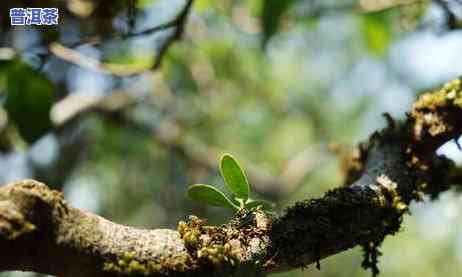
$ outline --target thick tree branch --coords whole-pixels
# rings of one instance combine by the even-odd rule
[[[371,136],[370,141],[359,146],[359,154],[353,162],[349,174],[350,185],[330,191],[322,198],[301,202],[287,209],[285,213],[274,221],[270,237],[276,270],[309,264],[322,258],[339,252],[357,245],[380,242],[386,235],[393,234],[399,230],[402,217],[411,199],[420,200],[425,193],[435,198],[441,191],[447,190],[453,180],[454,165],[445,158],[436,156],[435,152],[437,148],[447,141],[459,137],[462,132],[462,92],[460,79],[456,79],[439,90],[423,94],[414,105],[406,121],[398,124],[390,120],[388,128]]]
[[[368,142],[361,144],[347,172],[349,177],[346,185],[327,192],[322,198],[299,202],[288,208],[280,216],[270,216],[259,210],[238,212],[230,222],[222,226],[207,226],[203,220],[192,216],[188,222],[179,222],[177,231],[169,230],[141,230],[115,224],[98,216],[70,207],[63,199],[61,194],[36,181],[28,180],[7,185],[0,189],[0,270],[28,270],[63,276],[139,276],[264,276],[270,272],[286,270],[307,265],[355,246],[362,245],[369,249],[376,246],[388,235],[392,235],[400,229],[402,219],[411,200],[420,200],[424,193],[434,197],[449,188],[457,171],[453,163],[444,158],[436,156],[435,150],[445,142],[459,136],[462,132],[462,82],[458,79],[447,84],[439,90],[423,94],[413,106],[405,121],[398,123],[389,118],[389,127],[372,135]]]

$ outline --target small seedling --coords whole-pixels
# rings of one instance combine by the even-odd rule
[[[232,194],[232,197],[229,197],[219,189],[211,185],[203,184],[195,184],[190,186],[187,193],[188,197],[196,201],[210,205],[229,208],[235,211],[242,209],[247,209],[249,210],[261,206],[265,209],[272,209],[273,204],[265,200],[260,200],[249,198],[250,190],[250,186],[246,176],[243,170],[235,158],[231,155],[226,153],[221,156],[220,163],[220,171],[226,186]]]

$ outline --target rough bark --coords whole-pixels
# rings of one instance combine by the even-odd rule
[[[10,184],[0,188],[0,270],[27,270],[62,276],[206,276],[264,276],[271,272],[287,270],[312,264],[322,259],[358,245],[364,246],[367,251],[372,251],[386,236],[396,233],[400,228],[403,217],[411,200],[420,200],[426,194],[434,198],[441,192],[449,189],[453,182],[461,180],[456,167],[447,159],[436,156],[435,150],[446,141],[458,137],[462,131],[462,88],[460,79],[456,79],[438,90],[423,94],[415,103],[403,122],[395,122],[388,116],[388,127],[372,135],[349,159],[346,184],[328,192],[323,197],[296,203],[277,216],[269,215],[260,210],[238,212],[229,223],[222,226],[207,226],[203,220],[193,216],[187,222],[179,221],[177,230],[142,230],[116,224],[100,217],[72,207],[66,203],[61,194],[34,180],[26,180]],[[374,254],[367,253],[365,266],[373,267]]]

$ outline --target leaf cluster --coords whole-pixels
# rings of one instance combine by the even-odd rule
[[[190,186],[187,193],[188,197],[196,201],[213,206],[217,206],[229,208],[236,211],[240,209],[252,209],[261,206],[265,209],[271,209],[273,203],[263,200],[250,198],[250,185],[244,171],[236,159],[230,154],[226,153],[222,155],[220,162],[220,171],[225,183],[227,189],[232,193],[231,197],[227,196],[226,194],[216,187],[208,184],[195,184]]]

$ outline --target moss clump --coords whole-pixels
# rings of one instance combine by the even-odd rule
[[[377,193],[366,187],[351,186],[353,187],[342,187],[329,191],[321,198],[302,201],[297,203],[285,211],[285,213],[274,222],[270,235],[272,246],[268,254],[268,260],[273,261],[268,265],[286,264],[290,266],[302,266],[308,261],[299,259],[310,255],[311,261],[315,261],[331,254],[373,241],[380,241],[387,235],[395,233],[399,230],[403,214],[393,205],[378,205]]]
[[[218,227],[205,225],[206,222],[194,216],[191,216],[189,222],[180,221],[177,228],[180,234],[180,237],[184,240],[185,246],[193,257],[200,263],[204,263],[211,264],[216,266],[226,264],[233,266],[239,262],[241,257],[240,252],[241,250],[238,244],[229,243],[231,232],[228,232],[225,226]]]
[[[151,261],[145,262],[141,262],[135,259],[135,252],[124,252],[121,258],[120,258],[115,262],[105,262],[104,264],[103,271],[114,272],[120,275],[153,275],[161,273],[162,265]]]
[[[32,232],[36,230],[36,226],[30,222],[25,219],[22,214],[15,210],[15,208],[10,206],[9,203],[3,205],[0,201],[0,239],[13,240],[21,236]]]
[[[461,101],[462,93],[462,82],[460,78],[447,82],[443,87],[438,90],[429,92],[423,94],[414,105],[412,109],[422,109],[435,110],[440,107],[448,106],[453,104],[459,106]]]
[[[118,275],[145,276],[169,276],[175,273],[179,273],[184,272],[195,269],[191,261],[182,259],[171,261],[164,259],[156,261],[141,261],[136,258],[136,252],[124,252],[122,256],[112,261],[106,261],[103,266],[103,271],[112,272]]]
[[[370,188],[377,192],[377,200],[379,205],[384,206],[388,205],[395,209],[398,213],[402,213],[408,210],[408,205],[404,202],[402,198],[399,194],[397,190],[397,184],[389,179],[388,176],[382,174],[376,178],[376,184],[370,185]]]
[[[205,221],[194,216],[190,217],[188,222],[180,221],[177,228],[191,257],[196,263],[223,267],[229,266],[230,268],[250,261],[252,265],[259,264],[260,258],[265,258],[269,240],[268,234],[271,224],[271,218],[260,208],[249,210],[241,209],[235,214],[228,224],[220,226],[207,226]]]
[[[205,259],[213,264],[218,266],[223,263],[228,263],[233,266],[239,261],[240,257],[240,253],[238,248],[234,247],[229,243],[225,243],[223,246],[215,244],[207,247],[203,247],[197,251],[197,259]]]
[[[367,243],[362,246],[363,252],[363,258],[362,267],[367,270],[371,270],[372,276],[373,277],[377,277],[380,272],[378,267],[378,263],[379,263],[378,257],[382,255],[382,254],[379,250],[380,244],[381,246],[382,241],[377,241],[379,242],[371,242]]]
[[[411,117],[415,120],[414,129],[414,136],[416,140],[421,140],[424,134],[428,133],[433,137],[443,134],[454,129],[447,119],[448,114],[449,116],[448,110],[453,109],[462,109],[462,83],[461,79],[456,79],[447,83],[440,89],[436,91],[428,92],[419,97],[418,101],[414,104],[411,113]]]

